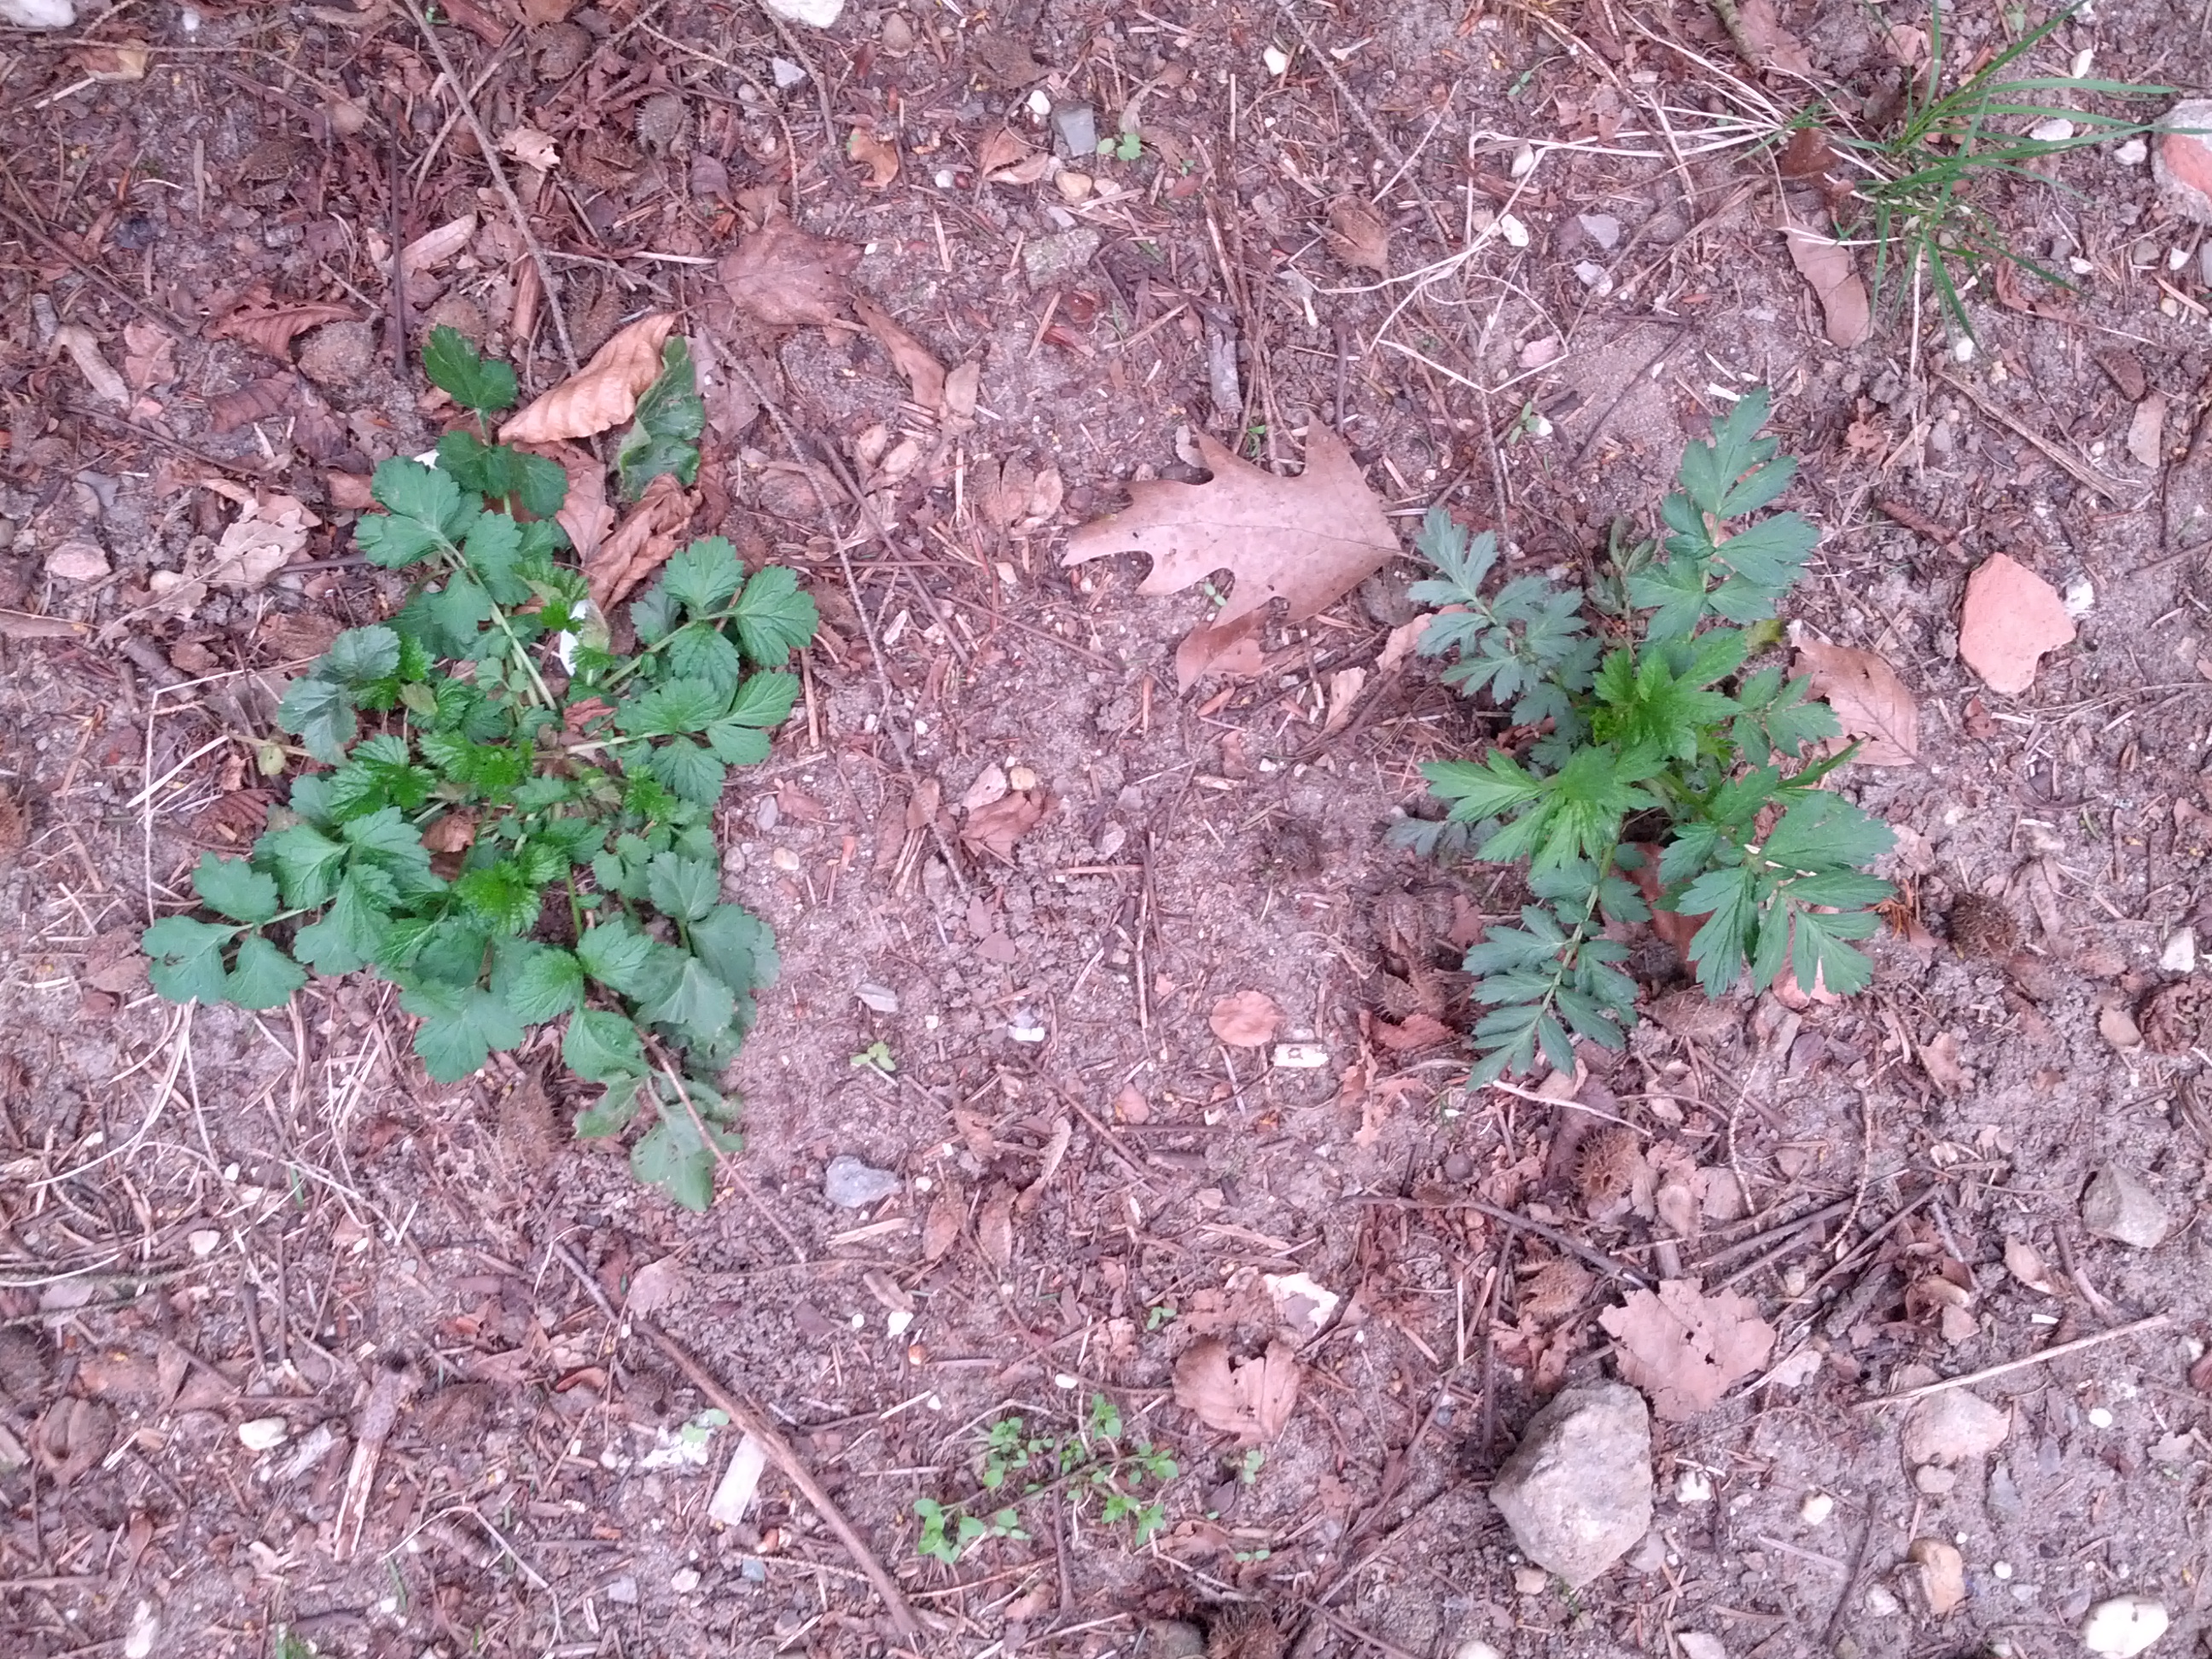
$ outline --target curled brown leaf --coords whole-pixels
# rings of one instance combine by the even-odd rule
[[[721,261],[717,272],[738,309],[772,326],[835,324],[842,320],[852,293],[850,276],[862,254],[859,246],[813,235],[779,216],[743,239]]]
[[[1847,349],[1861,344],[1871,334],[1871,300],[1864,281],[1856,271],[1850,251],[1839,242],[1796,222],[1786,210],[1783,228],[1793,264],[1813,289],[1823,309],[1826,337],[1837,347]]]
[[[1869,651],[1808,639],[1797,641],[1797,670],[1810,678],[1812,694],[1829,702],[1845,732],[1860,740],[1856,760],[1874,766],[1905,766],[1916,761],[1919,740],[1919,720],[1917,702],[1888,660]]]
[[[603,617],[669,559],[689,525],[696,502],[671,474],[660,474],[652,480],[641,500],[600,545],[595,557],[583,562],[592,602]]]
[[[1218,1000],[1209,1014],[1209,1027],[1218,1040],[1231,1047],[1261,1047],[1273,1041],[1285,1018],[1279,1006],[1267,994],[1252,988]]]
[[[635,411],[637,398],[660,373],[662,348],[676,322],[673,313],[653,313],[625,327],[608,340],[579,373],[540,397],[502,425],[500,439],[507,444],[542,443],[591,436],[629,421]]]
[[[1225,1345],[1218,1338],[1206,1337],[1194,1344],[1176,1363],[1173,1389],[1176,1404],[1194,1413],[1206,1425],[1252,1444],[1272,1440],[1280,1435],[1295,1407],[1301,1375],[1294,1346],[1278,1337],[1261,1356],[1233,1364]]]

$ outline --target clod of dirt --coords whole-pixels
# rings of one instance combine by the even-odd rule
[[[480,350],[484,346],[489,331],[487,320],[482,308],[465,296],[457,292],[447,292],[434,305],[424,319],[426,330],[441,326],[451,326]]]
[[[564,21],[540,29],[532,37],[538,78],[548,81],[563,80],[584,66],[594,50],[591,36],[581,26]]]
[[[1998,962],[2010,957],[2019,948],[2020,933],[2015,918],[2002,901],[1985,895],[1970,892],[1960,896],[1952,906],[1948,919],[1951,942],[1961,956]]]
[[[1140,1651],[1149,1659],[1206,1659],[1206,1634],[1197,1626],[1182,1620],[1155,1620],[1144,1626]]]
[[[1684,990],[1669,993],[1656,1000],[1650,1009],[1651,1017],[1663,1028],[1678,1037],[1689,1041],[1711,1041],[1735,1029],[1741,1023],[1741,1009],[1732,1003],[1713,1000],[1701,990]]]
[[[2010,1414],[1964,1389],[1953,1389],[1931,1396],[1915,1406],[1902,1434],[1902,1448],[1907,1462],[1917,1466],[1932,1463],[1947,1468],[1966,1459],[1986,1455],[2002,1443],[2010,1428]]]
[[[2155,1054],[2181,1054],[2205,1041],[2212,1027],[2212,981],[2194,977],[2166,985],[2153,994],[2142,1007],[2140,1028],[2143,1041]]]
[[[2092,1178],[2081,1198],[2081,1215],[2084,1226],[2090,1233],[2146,1250],[2162,1243],[2172,1224],[2164,1206],[2146,1185],[2127,1171],[2107,1164]]]
[[[2169,1616],[2163,1606],[2143,1598],[2118,1597],[2092,1607],[2079,1632],[2085,1648],[2091,1653],[2115,1659],[2132,1659],[2160,1640],[2168,1629]]]
[[[368,323],[349,320],[327,324],[309,334],[301,343],[297,366],[308,379],[332,389],[357,387],[362,384],[376,359],[374,335]]]
[[[1962,1554],[1954,1546],[1936,1538],[1916,1539],[1911,1548],[1911,1559],[1917,1569],[1919,1588],[1931,1615],[1939,1618],[1946,1617],[1966,1600]]]
[[[54,1356],[46,1341],[34,1331],[18,1327],[0,1328],[0,1397],[23,1406],[33,1402],[52,1377]]]
[[[1210,1012],[1209,1028],[1220,1042],[1233,1047],[1260,1047],[1272,1042],[1285,1019],[1281,1009],[1263,991],[1248,990],[1219,999]]]
[[[1029,286],[1034,293],[1066,283],[1091,264],[1103,241],[1100,232],[1088,226],[1026,242],[1020,254]]]
[[[1529,1421],[1517,1449],[1499,1472],[1489,1494],[1523,1553],[1576,1589],[1594,1580],[1634,1547],[1652,1524],[1653,1504],[1650,1413],[1642,1395],[1622,1382],[1603,1382],[1565,1389]]]

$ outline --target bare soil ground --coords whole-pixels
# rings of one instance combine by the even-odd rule
[[[164,1004],[134,944],[199,852],[251,841],[283,781],[256,761],[284,675],[401,596],[351,555],[347,489],[375,460],[427,447],[420,372],[395,368],[393,248],[473,216],[398,302],[410,340],[450,322],[520,366],[526,392],[566,372],[543,296],[512,337],[532,261],[410,9],[125,7],[76,34],[0,36],[0,1647],[10,1654],[2065,1654],[2094,1603],[2158,1601],[2193,1654],[2212,1627],[2206,1551],[2212,642],[2203,231],[2160,205],[2148,167],[2081,149],[1986,203],[2011,243],[2079,286],[1984,276],[1968,295],[1972,349],[1923,289],[1893,279],[1866,343],[1839,349],[1778,233],[1771,146],[1701,149],[1737,73],[1718,23],[1692,0],[1462,10],[1018,1],[1001,12],[850,5],[826,32],[749,5],[441,6],[436,33],[488,134],[535,128],[562,163],[535,175],[512,161],[579,355],[654,306],[704,317],[714,258],[770,206],[866,251],[856,279],[945,362],[981,363],[981,420],[945,466],[892,484],[887,538],[836,535],[803,479],[875,427],[915,421],[891,361],[865,335],[789,330],[740,342],[806,453],[752,417],[709,434],[706,499],[751,556],[795,564],[823,608],[807,696],[722,806],[726,890],[775,927],[784,962],[738,1078],[748,1146],[696,1217],[574,1143],[550,1050],[506,1058],[458,1090],[428,1084],[383,988],[322,980],[260,1016]],[[1529,1090],[1465,1093],[1456,1038],[1402,1053],[1413,1015],[1464,1030],[1460,951],[1519,902],[1511,872],[1418,859],[1385,839],[1426,811],[1419,762],[1475,751],[1498,727],[1416,661],[1377,666],[1409,612],[1397,566],[1315,623],[1269,630],[1258,673],[1177,691],[1198,593],[1146,598],[1143,561],[1059,562],[1065,532],[1150,477],[1196,477],[1182,427],[1289,471],[1315,422],[1338,428],[1407,532],[1431,502],[1497,528],[1517,570],[1594,568],[1615,514],[1651,521],[1686,437],[1754,383],[1804,466],[1789,501],[1821,527],[1792,620],[1881,654],[1918,696],[1914,765],[1855,769],[1846,788],[1900,830],[1894,927],[1870,992],[1844,1003],[1674,1000],[1680,962],[1656,940],[1634,960],[1662,1019],[1590,1056],[1576,1106]],[[1611,1371],[1598,1315],[1645,1279],[1747,1293],[1777,1332],[1784,1374],[1659,1425],[1650,1539],[1602,1578],[1567,1595],[1515,1556],[1484,1493],[1521,1425],[1563,1382]],[[1162,1526],[1142,1545],[1080,1480],[1030,1498],[956,1565],[919,1553],[918,1498],[988,1515],[983,1436],[1018,1414],[1029,1434],[1080,1437],[1094,1401],[1176,1461]],[[722,1386],[759,1403],[893,1577],[926,1627],[906,1638],[855,1558],[772,1466],[734,1525],[706,1514],[738,1437],[630,1319],[650,1315]],[[2087,602],[2078,641],[2001,697],[1957,660],[1966,574],[2005,552]],[[2032,68],[2202,88],[2209,48],[2198,20],[2153,0],[2109,0],[2045,42]],[[1243,1357],[1294,1332],[1298,1397],[1258,1457],[1173,1401],[1179,1355],[1208,1336]],[[200,556],[237,507],[210,483],[283,489],[324,520],[292,567],[185,607],[155,578]],[[1814,82],[1876,98],[1901,72],[1869,14],[1840,0],[1782,0]],[[1996,1449],[1917,1468],[1903,1389],[2027,1360],[1976,1391],[2008,1415]],[[1083,103],[1135,157],[1065,155],[1057,177],[992,183],[978,149],[1003,124],[1049,155],[1066,135],[1034,107]],[[994,768],[1050,798],[1004,857],[960,840],[958,806]],[[2148,1188],[2170,1224],[2149,1249],[2085,1230],[2080,1197],[2116,1166]],[[1230,1045],[1209,1028],[1218,1000],[1262,991],[1323,1062]],[[1045,523],[1012,531],[979,507],[1006,466],[1058,469],[1065,499]],[[278,352],[219,326],[240,306],[336,309]],[[1388,228],[1382,270],[1354,263],[1331,208],[1371,202]],[[834,1206],[830,1164],[850,1156],[896,1178],[863,1209]],[[1971,56],[2020,20],[1960,7],[1952,50]],[[1340,1300],[1318,1325],[1278,1281],[1304,1273]],[[1925,1575],[1927,1540],[1951,1545],[1960,1594]],[[2164,1316],[2167,1322],[2054,1358],[2053,1346]],[[1341,671],[1369,670],[1346,718],[1328,722]],[[71,353],[102,354],[124,394],[111,401]]]

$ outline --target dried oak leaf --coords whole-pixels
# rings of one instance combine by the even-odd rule
[[[503,424],[500,436],[504,444],[541,443],[592,436],[631,420],[638,398],[660,373],[662,348],[677,321],[673,313],[653,313],[623,328],[607,341],[577,374],[546,392]]]
[[[884,189],[896,178],[901,163],[896,145],[878,137],[869,126],[854,127],[848,138],[847,150],[850,158],[870,168],[869,189]]]
[[[1227,1348],[1218,1338],[1206,1337],[1196,1342],[1176,1362],[1173,1392],[1176,1404],[1194,1413],[1207,1426],[1254,1444],[1275,1439],[1288,1422],[1298,1392],[1300,1372],[1293,1346],[1281,1338],[1272,1341],[1264,1355],[1232,1365]]]
[[[979,1247],[993,1267],[1003,1274],[1011,1262],[1012,1246],[1012,1220],[1014,1195],[1011,1188],[1002,1182],[995,1185],[981,1206],[977,1218],[977,1237]]]
[[[1214,1004],[1209,1016],[1209,1027],[1218,1040],[1231,1047],[1261,1047],[1274,1040],[1285,1016],[1273,1000],[1260,990],[1249,989],[1220,999]]]
[[[1915,763],[1920,734],[1917,702],[1888,661],[1873,652],[1807,639],[1797,643],[1797,672],[1810,676],[1812,694],[1829,702],[1845,732],[1861,741],[1856,760],[1871,766],[1901,766]]]
[[[943,1190],[933,1201],[925,1220],[922,1231],[922,1261],[932,1265],[942,1259],[959,1239],[963,1222],[963,1207],[957,1194]]]
[[[176,379],[176,337],[157,325],[143,319],[135,319],[125,325],[125,358],[123,373],[131,388],[141,393],[171,383]]]
[[[1375,1040],[1384,1048],[1395,1053],[1410,1053],[1450,1040],[1455,1036],[1451,1027],[1429,1013],[1415,1011],[1399,1025],[1378,1019],[1374,1024]]]
[[[1390,233],[1389,224],[1370,204],[1346,197],[1330,205],[1328,244],[1332,251],[1346,264],[1387,276],[1389,272],[1389,244]]]
[[[1638,1291],[1623,1305],[1600,1316],[1600,1322],[1619,1344],[1619,1365],[1623,1378],[1648,1395],[1658,1416],[1671,1421],[1684,1421],[1712,1407],[1730,1385],[1759,1370],[1773,1348],[1775,1331],[1757,1316],[1754,1303],[1733,1291],[1705,1297],[1691,1280],[1663,1280],[1657,1292]]]
[[[945,404],[946,373],[943,366],[922,343],[872,301],[863,295],[853,299],[853,312],[884,349],[911,389],[914,402],[934,412],[941,412]]]
[[[1040,821],[1049,805],[1049,798],[1043,790],[1009,793],[969,811],[961,830],[962,840],[969,846],[1010,864],[1015,843]]]
[[[232,337],[268,356],[289,361],[289,343],[297,335],[330,322],[352,319],[356,314],[350,307],[325,302],[279,304],[265,284],[255,288],[219,320],[202,329],[204,337],[211,341]]]
[[[555,519],[569,538],[580,563],[587,569],[618,515],[606,497],[606,473],[605,465],[586,451],[568,443],[525,446],[562,467],[568,480],[567,493]]]
[[[1850,250],[1840,243],[1796,222],[1785,210],[1783,229],[1793,264],[1812,288],[1823,309],[1826,337],[1837,347],[1849,349],[1863,343],[1871,332],[1871,300],[1863,279],[1856,271]]]
[[[671,557],[690,521],[695,502],[670,473],[653,477],[641,499],[600,545],[594,556],[582,562],[592,601],[603,617]]]
[[[738,308],[772,326],[835,324],[842,320],[852,293],[850,276],[863,254],[860,246],[813,235],[781,217],[744,238],[721,261],[717,272]]]
[[[1376,496],[1336,433],[1317,423],[1310,426],[1305,470],[1295,479],[1279,477],[1244,461],[1203,432],[1195,434],[1197,448],[1213,477],[1203,485],[1154,480],[1133,485],[1127,510],[1078,527],[1069,537],[1063,566],[1140,550],[1152,550],[1152,565],[1139,592],[1150,596],[1176,592],[1226,568],[1235,578],[1234,592],[1212,624],[1195,630],[1180,644],[1176,659],[1179,685],[1185,690],[1228,650],[1248,642],[1270,600],[1283,599],[1290,623],[1309,618],[1334,603],[1399,553],[1398,540]]]
[[[240,388],[212,396],[205,403],[211,426],[219,433],[228,433],[241,426],[282,414],[289,404],[298,382],[295,375],[287,374],[258,379]]]
[[[244,591],[259,587],[305,548],[310,532],[321,521],[294,496],[273,491],[257,495],[225,531],[204,572],[205,580],[219,586]]]
[[[1970,575],[1963,604],[1959,639],[1960,655],[1994,690],[2016,696],[2033,684],[2042,654],[2073,641],[2077,632],[2060,596],[2049,582],[2002,553],[1991,557]]]
[[[1738,15],[1744,39],[1753,50],[1759,69],[1780,70],[1808,77],[1814,69],[1804,46],[1781,26],[1771,0],[1739,0]]]

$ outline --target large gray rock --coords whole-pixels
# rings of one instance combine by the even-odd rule
[[[1589,1583],[1634,1547],[1649,1530],[1654,1513],[1649,1410],[1640,1392],[1618,1382],[1602,1382],[1565,1389],[1530,1420],[1517,1449],[1501,1470],[1489,1493],[1523,1553],[1574,1588]]]

